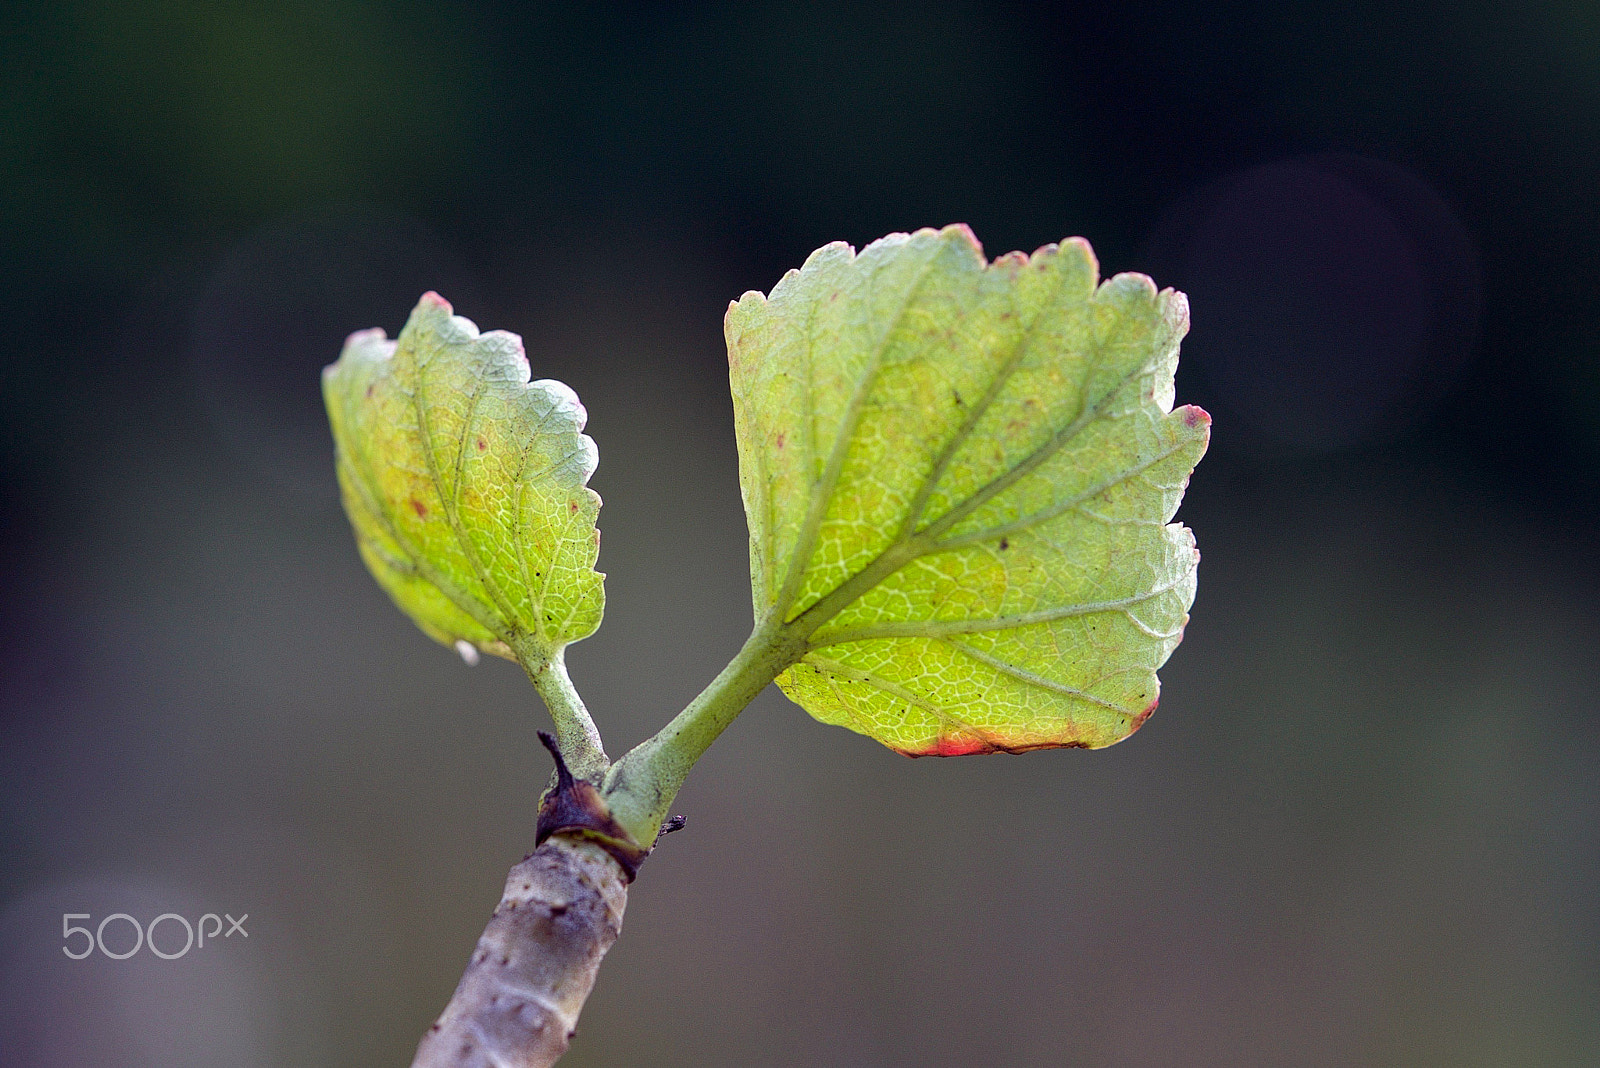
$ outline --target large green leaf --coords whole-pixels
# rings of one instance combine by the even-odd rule
[[[604,603],[603,576],[593,570],[598,550],[598,496],[585,485],[598,460],[594,442],[582,432],[587,415],[572,390],[557,381],[532,381],[519,336],[499,331],[482,334],[435,293],[424,295],[396,341],[373,329],[351,335],[338,361],[324,371],[324,393],[336,444],[338,480],[363,558],[382,587],[424,632],[447,645],[464,641],[483,651],[514,658],[536,671],[568,643],[590,635],[600,623]]]
[[[784,692],[821,721],[847,726],[911,756],[1112,744],[1137,729],[1156,705],[1158,669],[1178,644],[1194,594],[1198,556],[1189,530],[1170,521],[1209,436],[1209,416],[1196,407],[1171,410],[1178,344],[1187,327],[1187,300],[1132,273],[1100,283],[1093,253],[1081,238],[987,263],[970,230],[960,226],[888,236],[857,253],[842,242],[825,246],[765,296],[752,291],[729,308],[726,326],[757,617],[810,629],[809,651],[777,679]]]

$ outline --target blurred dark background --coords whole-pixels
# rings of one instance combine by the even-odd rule
[[[524,334],[535,372],[577,388],[599,445],[608,621],[569,658],[616,755],[648,734],[726,662],[749,626],[745,544],[720,327],[727,300],[773,283],[821,243],[964,220],[994,254],[1084,234],[1109,273],[1136,269],[1190,292],[1194,314],[1177,389],[1215,414],[1215,438],[1182,510],[1206,557],[1189,637],[1166,670],[1162,710],[1134,740],[1109,750],[913,762],[808,717],[769,690],[711,752],[678,802],[691,821],[647,866],[567,1063],[578,1065],[1591,1065],[1600,1061],[1600,565],[1600,346],[1600,8],[1587,1],[1011,5],[511,4],[68,0],[6,6],[0,21],[0,455],[0,702],[0,1064],[33,1066],[401,1065],[450,992],[509,866],[531,847],[544,711],[511,664],[468,667],[414,630],[364,574],[336,500],[317,375],[352,329],[399,326],[423,289],[438,288],[470,319]],[[60,914],[249,913],[248,933],[175,959],[65,960]]]

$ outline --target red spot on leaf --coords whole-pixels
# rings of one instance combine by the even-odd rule
[[[480,452],[486,450],[487,444],[485,438],[479,437],[476,441],[476,447]]]
[[[427,516],[427,507],[419,500],[413,498],[410,502],[412,509],[419,518]]]
[[[780,449],[784,448],[786,441],[786,434],[780,433],[777,437],[775,443],[776,448]]]
[[[1184,407],[1184,419],[1186,426],[1193,428],[1202,424],[1209,425],[1212,417],[1203,409],[1194,405],[1189,405]]]
[[[1130,721],[1130,735],[1140,729],[1157,708],[1160,699],[1152,699],[1145,709],[1139,713]]]
[[[930,751],[930,755],[943,756],[960,756],[996,752],[995,747],[981,739],[973,737],[942,736]]]
[[[902,755],[913,758],[928,756],[958,756],[988,754],[1018,754],[1047,749],[1090,749],[1094,747],[1088,742],[1076,739],[1064,741],[1021,741],[1013,743],[992,737],[984,738],[968,735],[941,737],[925,748],[913,750],[897,749]]]
[[[571,501],[569,504],[569,511],[575,515],[579,510],[579,504],[575,501]]]

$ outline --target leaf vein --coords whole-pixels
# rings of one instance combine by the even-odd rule
[[[1162,355],[1158,348],[1148,360],[1127,372],[1082,411],[1074,420],[1010,469],[998,476],[921,532],[935,540],[967,516],[1041,466],[1090,423],[1101,417],[1113,397],[1131,381],[1148,371]],[[1091,332],[1091,344],[1096,354],[1089,371],[1099,364],[1100,339]]]
[[[1192,442],[1181,439],[1178,443],[1131,467],[1127,468],[1079,493],[1054,504],[1038,512],[998,526],[935,542],[931,552],[939,552],[994,540],[1007,535],[1027,530],[1079,507],[1098,496],[1140,474],[1174,455]]]
[[[840,476],[867,399],[876,382],[889,341],[905,318],[943,249],[942,243],[937,243],[920,268],[899,308],[878,339],[867,366],[848,403],[820,480],[816,483],[785,579],[773,608],[787,618],[816,549],[822,523]],[[812,343],[808,337],[808,365],[813,361],[810,352]],[[815,392],[808,389],[808,398]],[[876,270],[871,279],[876,282]]]
[[[486,593],[492,599],[508,625],[513,625],[516,618],[502,592],[491,581],[455,510],[448,504],[440,477],[437,452],[425,401],[424,373],[421,359],[413,352],[412,365],[416,375],[414,388],[411,392],[412,404],[417,417],[421,449],[431,479],[442,504],[446,519],[462,551]],[[490,628],[493,633],[501,633],[497,628]],[[509,639],[502,633],[502,639]]]
[[[966,419],[940,453],[907,513],[897,540],[903,542],[914,533],[931,498],[959,449],[968,439],[1021,365],[1034,338],[1038,326],[1056,306],[1067,287],[1058,272],[1057,283],[1048,300],[1030,320],[1026,328],[1020,333],[1012,350]]]
[[[930,639],[948,646],[987,665],[1004,674],[1030,685],[1075,698],[1103,707],[1123,715],[1134,715],[1131,711],[1114,703],[1088,693],[1078,688],[1067,685],[1026,670],[975,648],[963,642],[959,642],[947,637]]]

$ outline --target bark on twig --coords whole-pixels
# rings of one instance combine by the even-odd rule
[[[600,963],[620,932],[630,875],[606,848],[592,840],[554,832],[530,856],[510,870],[503,897],[481,938],[451,1001],[420,1043],[412,1068],[548,1068],[566,1051],[583,1005],[594,984]]]

